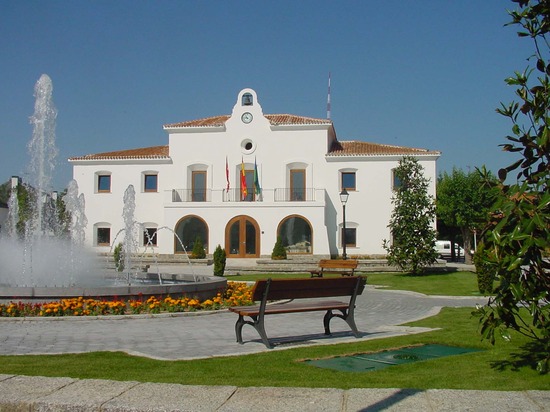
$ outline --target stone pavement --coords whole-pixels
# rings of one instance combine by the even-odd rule
[[[500,392],[444,390],[362,389],[341,390],[330,388],[313,389],[295,388],[239,388],[231,386],[196,386],[165,384],[0,375],[0,411],[239,411],[372,411],[383,410],[408,411],[412,410],[433,411],[447,410],[492,411],[550,411],[550,391]],[[234,326],[236,315],[228,312],[212,312],[168,315],[143,315],[119,317],[14,319],[0,318],[0,355],[75,353],[97,351],[123,351],[131,354],[166,360],[203,358],[264,352],[268,350],[261,342],[255,330],[248,326],[243,329],[244,346],[235,343]],[[363,340],[423,332],[428,329],[399,326],[404,323],[434,315],[444,306],[472,306],[485,303],[485,298],[437,297],[408,292],[376,289],[369,285],[357,301],[356,321]],[[344,322],[332,321],[333,336],[328,338],[323,335],[322,318],[318,313],[301,313],[268,317],[266,328],[268,335],[278,345],[274,350],[283,350],[303,345],[329,344],[356,341]]]

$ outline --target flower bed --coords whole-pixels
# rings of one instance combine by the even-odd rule
[[[188,297],[176,298],[167,297],[162,300],[152,296],[147,299],[119,300],[108,301],[91,299],[86,299],[82,297],[67,299],[63,299],[54,302],[40,303],[9,302],[8,304],[0,304],[0,317],[14,317],[37,316],[51,317],[56,316],[83,316],[141,314],[152,314],[164,312],[187,312],[201,310],[216,310],[233,306],[243,306],[252,304],[251,297],[251,288],[244,283],[228,282],[226,290],[217,294],[214,298],[201,301],[197,299]]]

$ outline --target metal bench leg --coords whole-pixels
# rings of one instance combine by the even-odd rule
[[[351,308],[347,310],[340,310],[341,314],[336,314],[331,311],[333,310],[328,310],[324,317],[325,335],[331,335],[330,328],[330,322],[332,318],[337,317],[343,319],[348,324],[352,331],[355,337],[360,337],[354,318],[354,312]]]
[[[266,347],[270,349],[272,348],[272,346],[267,337],[264,326],[264,317],[262,316],[255,316],[253,317],[254,321],[253,325],[258,332],[262,340]]]
[[[235,325],[236,338],[238,343],[241,344],[243,344],[242,335],[242,329],[245,323],[244,319],[242,315],[239,315],[238,319]]]
[[[332,312],[332,310],[328,310],[325,315],[323,320],[325,331],[325,335],[329,335],[331,334],[330,329],[330,320],[335,316]]]
[[[354,336],[357,338],[360,336],[354,319],[354,314],[353,310],[349,310],[347,314],[346,313],[344,319],[350,327],[353,332]]]

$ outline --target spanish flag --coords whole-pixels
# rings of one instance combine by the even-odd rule
[[[247,196],[248,194],[246,182],[246,176],[244,162],[242,158],[241,167],[241,196],[243,201]]]

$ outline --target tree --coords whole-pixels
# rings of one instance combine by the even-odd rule
[[[501,105],[497,112],[512,121],[512,134],[505,138],[510,142],[502,145],[505,151],[520,154],[519,160],[499,171],[500,183],[496,186],[503,196],[496,202],[492,217],[483,234],[483,243],[489,252],[486,258],[489,264],[494,265],[495,275],[499,282],[495,296],[479,311],[482,336],[495,344],[495,332],[499,331],[505,339],[510,337],[508,330],[513,329],[531,339],[524,356],[520,361],[532,363],[541,373],[548,373],[550,358],[550,262],[547,255],[550,250],[550,195],[549,191],[550,171],[550,82],[549,45],[546,36],[550,29],[550,1],[513,0],[519,6],[518,10],[509,12],[513,20],[508,24],[520,26],[519,36],[531,39],[534,44],[535,53],[528,59],[536,65],[505,79],[508,85],[515,87],[519,101]],[[505,184],[507,174],[517,170],[516,184]]]
[[[454,167],[451,173],[444,172],[438,177],[436,209],[438,220],[453,230],[451,234],[451,240],[454,241],[454,236],[458,230],[461,235],[466,256],[465,261],[470,264],[472,260],[471,250],[473,250],[472,243],[472,230],[481,229],[487,223],[490,209],[495,199],[495,193],[483,181],[482,174],[478,171],[465,172]],[[486,178],[496,182],[496,178],[485,172]],[[451,251],[454,259],[454,246]]]
[[[388,226],[392,236],[392,241],[384,240],[383,247],[388,253],[387,258],[389,264],[396,265],[404,271],[419,274],[423,272],[425,267],[435,262],[437,258],[435,247],[436,234],[433,226],[435,219],[435,200],[428,194],[429,180],[424,177],[422,167],[414,157],[404,157],[394,171],[396,179],[401,183],[395,189],[392,201],[394,206]]]

